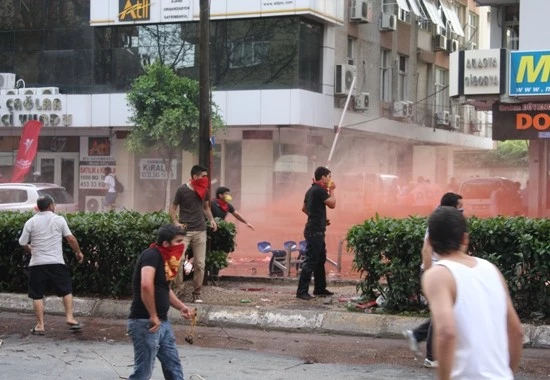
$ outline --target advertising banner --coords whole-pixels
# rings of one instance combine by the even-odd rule
[[[105,167],[110,167],[114,173],[116,170],[116,162],[112,152],[111,139],[107,136],[80,136],[79,189],[101,189],[105,188],[103,171]]]
[[[26,122],[23,128],[13,172],[11,182],[16,183],[22,182],[29,171],[36,154],[38,146],[38,140],[42,124],[41,122],[34,120]]]
[[[520,104],[495,104],[493,107],[493,140],[527,140],[546,139],[550,138],[550,103],[537,103],[532,102]]]
[[[163,180],[167,179],[167,174],[166,165],[164,164],[162,159],[140,159],[140,179],[157,180]],[[171,172],[170,179],[176,179],[177,164],[177,160],[171,160]]]
[[[538,96],[550,94],[550,51],[512,51],[510,54],[510,61],[509,94],[512,96]]]

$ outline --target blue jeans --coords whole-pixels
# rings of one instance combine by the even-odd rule
[[[166,380],[184,380],[183,371],[176,344],[175,336],[169,321],[163,321],[158,331],[154,333],[149,332],[149,319],[128,319],[128,333],[132,340],[134,351],[134,372],[130,375],[129,380],[147,380],[151,378],[156,356],[160,360],[164,377]]]

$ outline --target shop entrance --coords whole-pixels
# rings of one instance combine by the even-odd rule
[[[62,186],[73,196],[75,203],[78,203],[78,169],[79,153],[68,153],[38,152],[37,155],[36,166],[36,170],[33,174],[35,178],[35,182],[40,182],[53,183]]]

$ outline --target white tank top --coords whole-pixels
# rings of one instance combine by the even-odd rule
[[[486,260],[475,258],[477,262],[476,266],[472,268],[462,264],[448,260],[441,260],[433,264],[444,266],[449,269],[453,276],[456,284],[456,300],[454,306],[454,314],[457,331],[457,343],[453,368],[451,375],[452,380],[490,379],[495,380],[513,380],[513,374],[509,366],[509,359],[507,325],[507,299],[505,290],[496,268]]]

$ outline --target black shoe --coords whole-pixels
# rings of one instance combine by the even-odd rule
[[[310,300],[314,298],[315,298],[315,297],[307,293],[303,294],[298,294],[297,293],[296,298],[304,300]]]
[[[325,297],[333,296],[334,294],[334,293],[326,289],[325,289],[321,291],[315,291],[312,293],[316,296]]]

